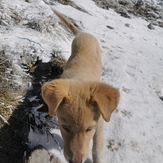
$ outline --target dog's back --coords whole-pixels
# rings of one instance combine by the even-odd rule
[[[82,32],[60,13],[53,9],[54,13],[56,13],[67,25],[75,35],[72,45],[72,50],[71,55],[67,63],[64,71],[60,79],[55,80],[45,83],[42,88],[42,96],[48,107],[49,114],[52,116],[56,113],[60,127],[61,132],[64,142],[64,153],[66,160],[70,163],[81,163],[86,160],[89,149],[89,144],[91,139],[93,138],[92,156],[94,163],[104,163],[103,150],[104,143],[103,136],[103,124],[104,120],[108,122],[110,119],[111,114],[118,104],[119,98],[119,94],[118,90],[110,86],[99,81],[101,73],[101,62],[100,47],[96,38],[90,34]]]
[[[72,43],[72,48],[71,55],[67,62],[65,69],[61,77],[62,78],[86,80],[92,81],[91,80],[95,81],[100,80],[101,72],[101,56],[100,47],[98,42],[96,38],[90,34],[83,32],[82,32],[74,25],[67,19],[66,20],[65,16],[53,8],[51,8],[54,13],[66,24],[73,33],[75,36],[75,37]]]

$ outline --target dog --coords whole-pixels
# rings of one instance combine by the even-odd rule
[[[91,139],[93,140],[92,153],[93,163],[104,163],[103,149],[104,143],[103,136],[104,120],[108,122],[110,119],[111,114],[117,106],[119,102],[120,95],[118,89],[115,88],[107,84],[100,82],[101,70],[102,70],[101,63],[101,59],[100,46],[96,38],[90,34],[81,31],[62,14],[53,8],[51,8],[54,13],[65,23],[75,36],[72,45],[71,55],[66,64],[65,69],[62,74],[60,79],[56,79],[48,82],[45,82],[42,87],[42,96],[44,100],[48,107],[48,112],[50,116],[56,115],[57,117],[64,143],[64,155],[66,159],[69,163],[83,163],[87,158],[88,153]]]

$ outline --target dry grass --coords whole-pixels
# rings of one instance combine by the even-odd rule
[[[11,66],[10,62],[2,62],[7,59],[4,56],[3,61],[1,57],[0,64],[0,78],[0,133],[0,162],[7,163],[23,163],[25,159],[25,154],[28,149],[27,144],[26,146],[28,132],[29,130],[29,112],[33,105],[28,99],[32,92],[28,91],[26,93],[24,97],[24,101],[20,103],[14,98],[23,94],[22,93],[20,89],[16,91],[11,88],[14,88],[5,82],[5,70],[9,67]],[[39,101],[40,102],[42,102],[41,95],[40,97],[41,87],[40,82],[42,82],[42,76],[46,77],[46,81],[51,79],[58,78],[63,71],[63,69],[65,65],[65,60],[61,57],[56,56],[58,57],[54,57],[54,61],[52,62],[46,63],[42,63],[42,61],[38,61],[33,65],[32,66],[32,71],[29,69],[28,73],[34,78],[32,80],[34,88],[34,93],[38,95]],[[8,122],[9,123],[5,123],[4,119]]]
[[[4,51],[0,51],[0,57],[1,55],[0,60],[0,128],[4,125],[5,121],[3,120],[8,120],[8,119],[12,112],[12,109],[17,105],[14,100],[14,94],[12,94],[9,88],[10,88],[9,84],[7,83],[5,73],[7,69],[8,68],[12,65],[11,64],[9,60],[5,55],[5,52]]]
[[[23,91],[12,89],[14,88],[11,81],[13,79],[9,79],[7,72],[6,74],[7,69],[11,67],[12,65],[10,61],[5,54],[5,52],[4,51],[0,51],[0,84],[0,129],[5,123],[4,119],[5,120],[8,121],[9,118],[15,109],[18,105],[18,101],[14,98],[23,93],[21,92]]]
[[[19,107],[19,104],[17,100],[15,100],[15,96],[16,98],[22,92],[19,90],[15,91],[13,88],[13,85],[11,85],[11,79],[8,79],[8,75],[6,73],[7,69],[11,67],[12,64],[5,54],[5,52],[1,50],[0,55],[0,105],[0,162],[7,163],[13,162],[17,162],[18,163],[23,161],[19,159],[22,154],[24,147],[23,143],[22,145],[23,138],[21,134],[19,136],[20,131],[23,127],[24,122],[24,118],[23,113]]]
[[[0,128],[6,123],[3,119],[4,118],[6,120],[7,122],[9,118],[15,109],[18,105],[18,101],[15,100],[15,97],[18,95],[15,93],[13,93],[8,90],[5,88],[0,88],[0,114],[3,118],[1,118],[0,119]]]

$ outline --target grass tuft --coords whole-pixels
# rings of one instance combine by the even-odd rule
[[[29,117],[32,107],[44,102],[42,101],[41,94],[41,86],[43,82],[54,79],[59,78],[59,77],[63,71],[66,62],[62,57],[56,56],[53,57],[53,61],[47,63],[43,63],[41,60],[37,60],[30,68],[26,65],[28,68],[27,74],[28,72],[32,77],[32,81],[31,81],[33,88],[32,90],[28,89],[25,95],[23,102],[19,102],[15,97],[22,96],[22,94],[20,94],[20,90],[16,91],[12,89],[12,86],[5,84],[6,76],[6,71],[11,65],[9,61],[4,61],[7,59],[4,54],[4,58],[1,57],[0,63],[0,119],[0,162],[7,163],[23,163],[25,160],[27,150],[28,152],[28,147],[27,147],[29,127],[32,123],[32,125],[37,125],[32,122],[31,122]],[[36,95],[38,96],[36,101],[30,102],[28,97],[32,97]],[[39,109],[39,112],[46,112],[46,109]],[[45,103],[42,108],[46,108]],[[7,122],[6,124],[5,119]]]

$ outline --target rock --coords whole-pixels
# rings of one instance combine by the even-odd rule
[[[155,29],[152,23],[150,23],[147,27],[152,30],[154,30]]]
[[[61,163],[61,161],[57,158],[59,157],[55,156],[49,152],[42,146],[37,146],[31,153],[26,160],[25,163]]]
[[[158,97],[163,101],[163,96],[162,97]]]
[[[125,24],[126,27],[130,27],[130,24],[128,23]]]
[[[108,25],[105,26],[110,29],[114,29],[114,28]]]
[[[158,22],[159,26],[163,28],[163,22],[159,21]]]

